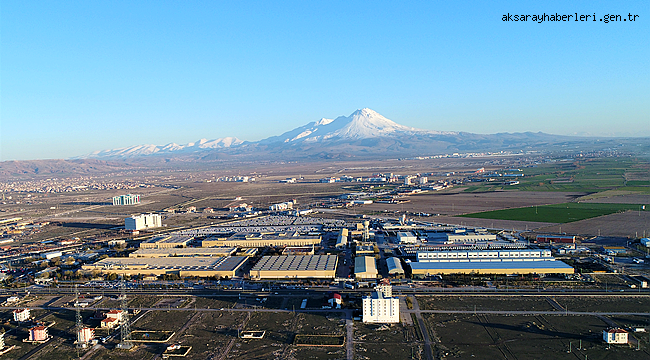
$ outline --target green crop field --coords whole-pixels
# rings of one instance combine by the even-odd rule
[[[650,185],[647,162],[636,159],[615,158],[617,159],[599,159],[564,161],[558,161],[525,168],[523,170],[524,177],[515,178],[521,183],[515,186],[505,185],[498,181],[494,183],[487,182],[478,184],[474,183],[466,188],[465,192],[480,192],[500,190],[543,191],[557,191],[595,193],[604,191],[617,189],[645,193],[650,193]]]
[[[628,204],[583,203],[563,203],[559,204],[507,209],[459,215],[461,217],[492,219],[508,220],[529,221],[557,223],[567,223],[630,210],[637,211],[641,210],[642,205]],[[648,211],[648,206],[647,208],[641,211]]]

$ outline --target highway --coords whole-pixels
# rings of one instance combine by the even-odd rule
[[[557,315],[559,314],[577,316],[589,315],[594,316],[649,316],[650,312],[605,312],[573,311],[530,311],[526,310],[522,311],[508,310],[449,310],[445,309],[437,310],[423,310],[419,309],[404,309],[399,312],[405,313],[468,314],[512,315]],[[144,311],[174,311],[221,312],[225,311],[234,312],[259,312],[282,313],[346,313],[350,309],[297,309],[293,310],[277,309],[272,309],[259,307],[237,308],[185,308],[163,307],[131,307],[128,309]],[[75,310],[75,307],[37,306],[29,306],[30,309],[38,309],[50,311]],[[83,310],[107,311],[116,309],[114,307],[101,307],[87,306]],[[3,309],[11,310],[24,308],[24,306],[18,307],[4,306]]]
[[[430,295],[442,296],[447,295],[458,296],[462,295],[473,296],[650,296],[650,289],[643,289],[610,290],[598,289],[581,290],[553,289],[493,289],[478,288],[474,289],[460,288],[432,288],[422,289],[402,288],[394,285],[393,293],[399,295],[415,295],[419,296]],[[370,288],[356,289],[344,289],[337,287],[311,287],[303,289],[273,289],[269,291],[261,291],[254,289],[226,289],[166,288],[162,287],[152,288],[133,287],[127,289],[127,295],[164,295],[187,296],[237,296],[241,295],[256,296],[303,296],[324,295],[330,292],[353,295],[364,295],[370,293],[374,290]],[[32,286],[27,288],[7,289],[0,289],[0,296],[6,296],[29,293],[33,294],[62,296],[74,294],[74,287],[44,287]],[[85,287],[78,287],[82,295],[104,295],[108,296],[121,294],[119,288]]]

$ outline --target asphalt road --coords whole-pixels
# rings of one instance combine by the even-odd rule
[[[577,296],[650,296],[650,289],[608,290],[577,290],[537,289],[479,289],[443,288],[417,289],[405,288],[398,286],[393,286],[393,293],[399,295],[448,295],[507,296],[519,296],[523,295],[536,296],[568,295]],[[368,294],[374,290],[370,288],[360,289],[343,289],[335,287],[311,287],[307,289],[275,289],[271,291],[246,290],[238,289],[227,290],[221,289],[194,289],[190,288],[172,289],[152,288],[148,289],[136,288],[127,288],[127,295],[173,295],[216,296],[237,296],[241,295],[258,296],[306,296],[335,291],[342,294]],[[0,289],[0,296],[8,296],[16,294],[25,294],[28,290],[31,294],[64,296],[74,294],[74,287],[44,288],[29,287],[12,290]],[[107,289],[105,288],[79,287],[81,295],[120,295],[120,288]]]

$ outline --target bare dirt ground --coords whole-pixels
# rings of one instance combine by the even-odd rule
[[[626,194],[617,196],[597,197],[585,200],[584,202],[595,203],[606,203],[629,204],[650,204],[650,195],[644,195],[636,193]]]
[[[556,233],[563,232],[569,234],[576,234],[597,236],[597,235],[617,237],[631,237],[648,236],[650,233],[650,213],[641,211],[629,211],[625,212],[602,216],[595,218],[540,228],[535,231],[540,232]]]
[[[440,216],[438,217],[434,217],[428,218],[437,223],[449,224],[465,226],[504,229],[513,229],[517,231],[531,231],[538,230],[542,228],[546,228],[555,225],[552,223],[521,221],[490,219],[469,218],[459,217]]]
[[[473,193],[428,193],[409,197],[410,202],[399,204],[373,204],[364,206],[362,210],[379,211],[387,210],[394,211],[423,212],[450,216],[478,212],[521,207],[569,202],[575,198],[584,195],[583,193],[563,192],[535,192],[513,191],[501,191],[499,192]]]

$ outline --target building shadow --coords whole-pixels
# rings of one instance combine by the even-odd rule
[[[120,225],[112,224],[89,223],[81,222],[66,222],[61,224],[62,227],[79,228],[96,229],[109,230],[120,227]]]
[[[62,205],[79,205],[84,206],[103,205],[111,205],[112,207],[113,203],[111,202],[95,202],[89,201],[91,202],[70,202],[60,204]]]

